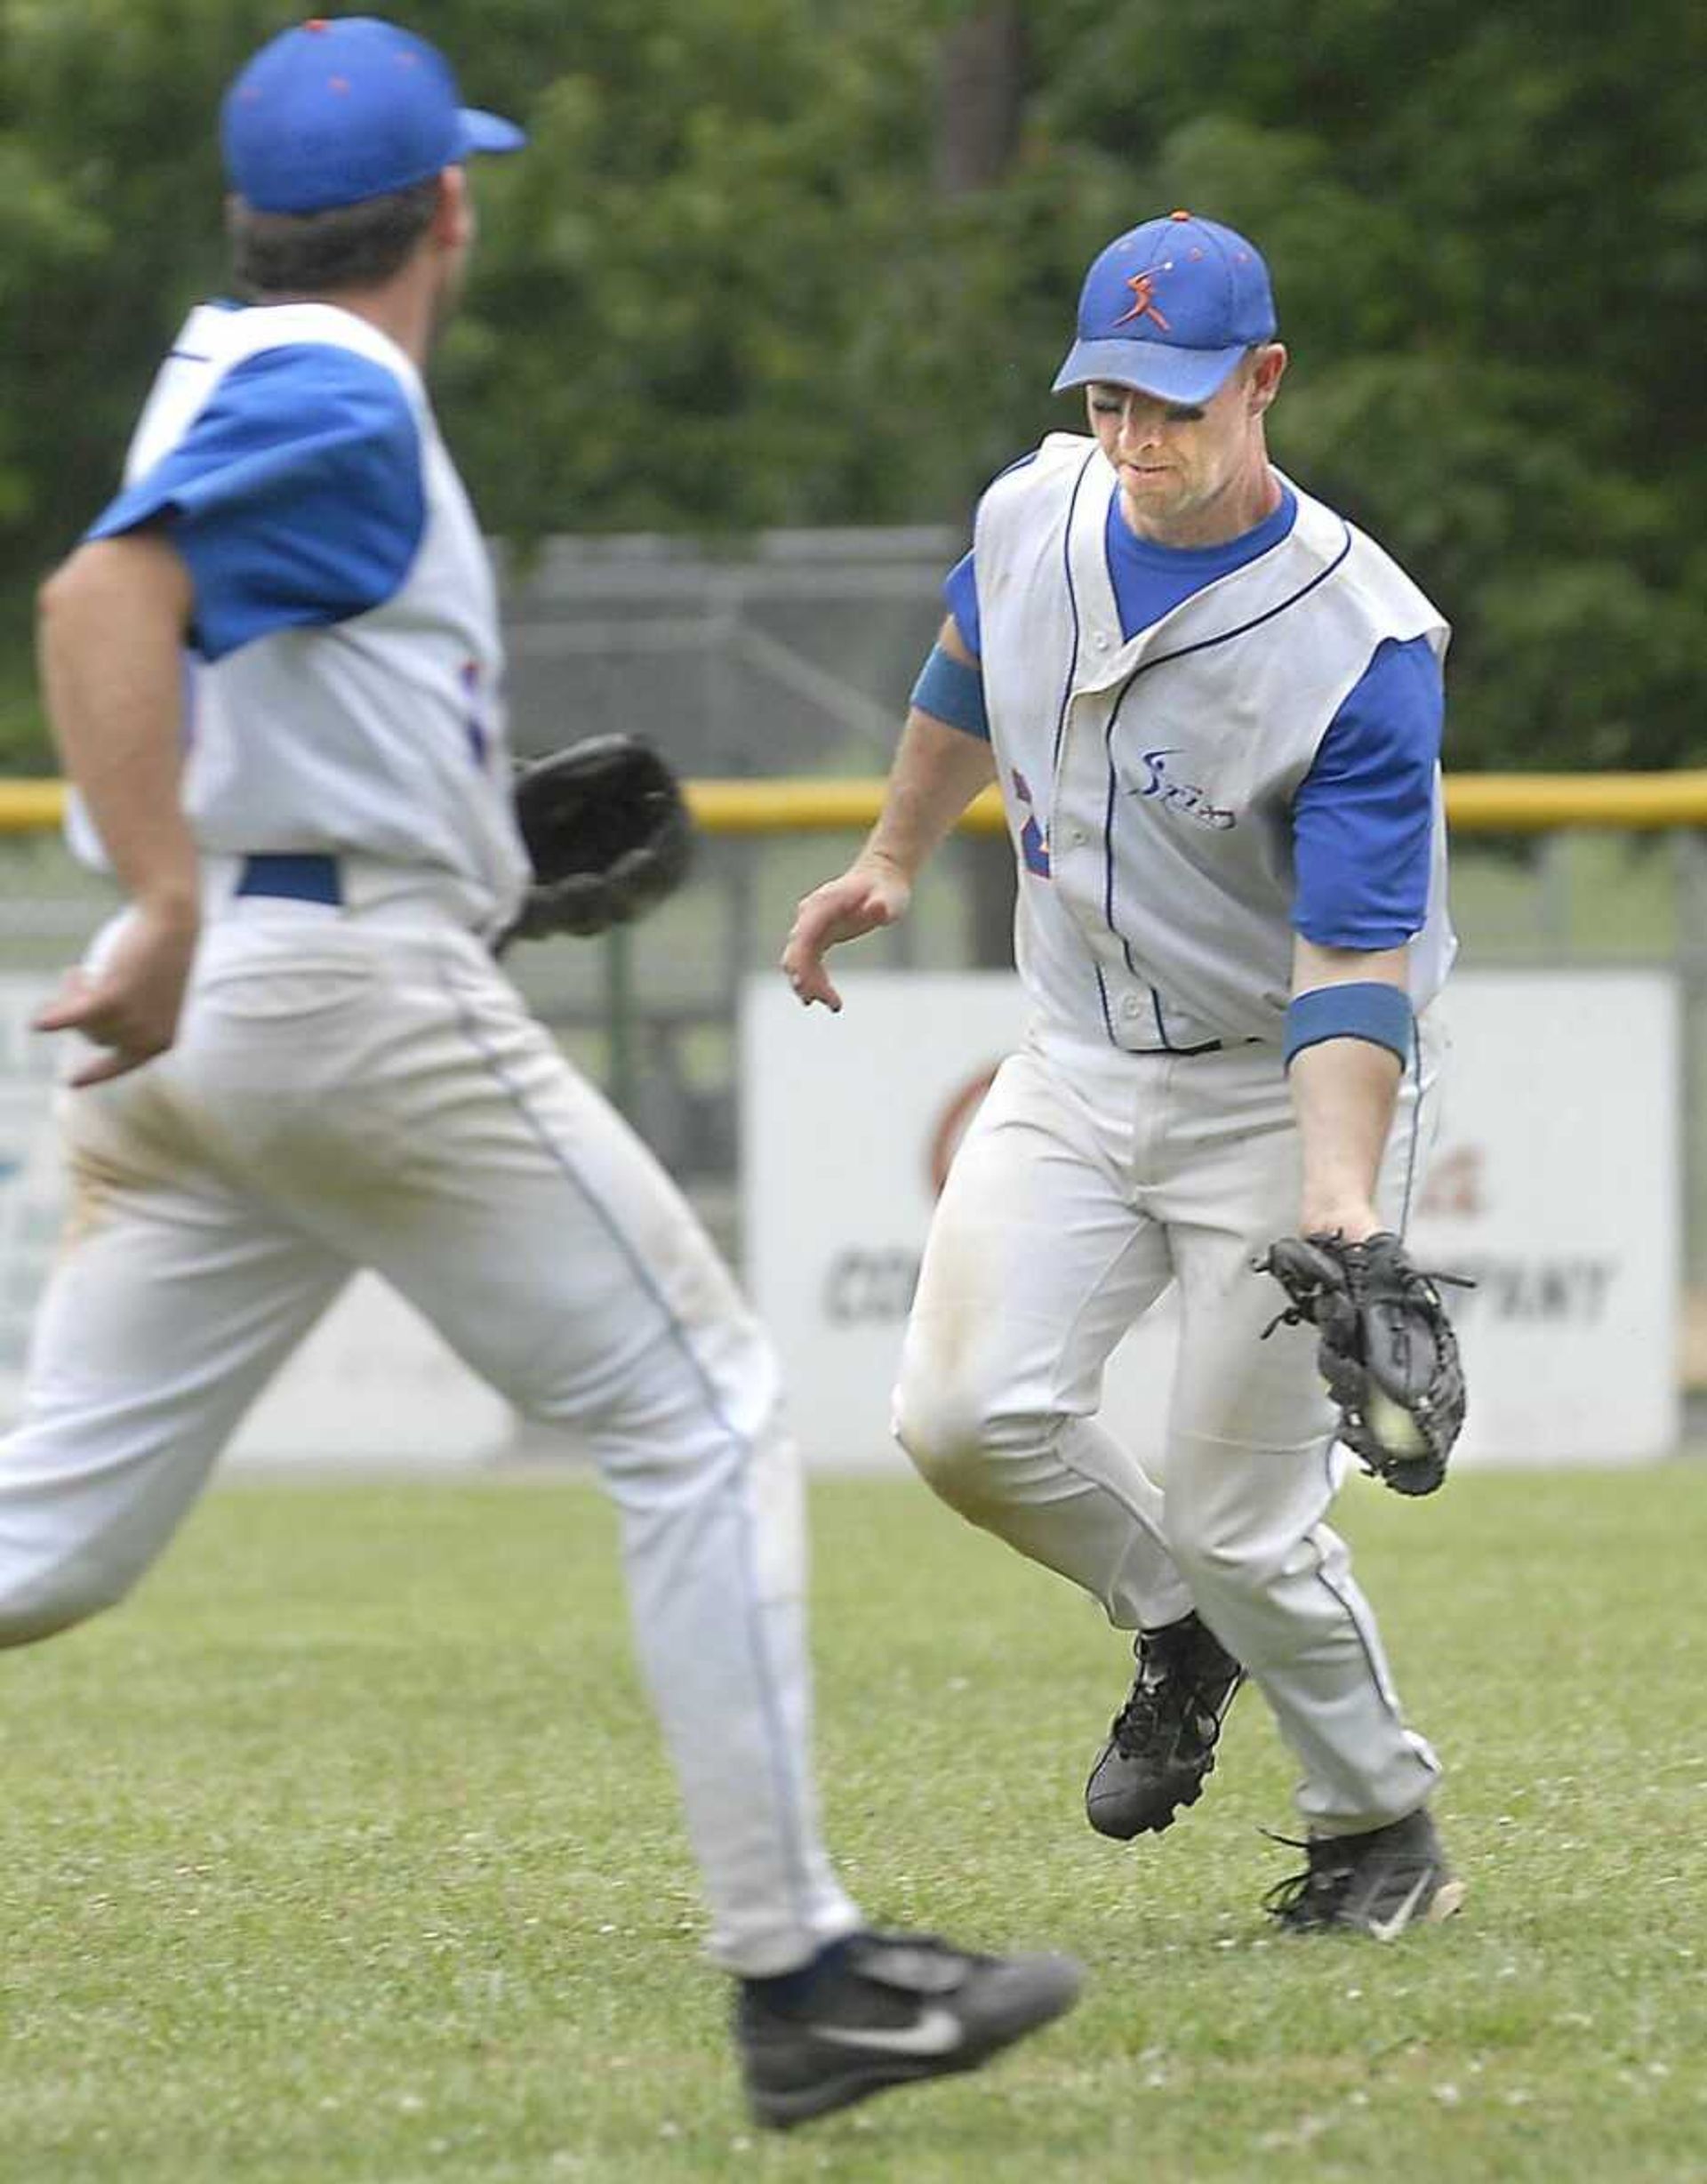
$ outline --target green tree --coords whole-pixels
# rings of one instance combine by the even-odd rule
[[[1521,0],[1495,12],[1447,0],[1283,0],[1255,13],[1229,0],[1106,10],[1070,0],[1051,12],[1035,123],[1041,134],[1072,122],[1115,165],[1129,165],[1138,207],[1177,200],[1250,228],[1268,251],[1296,373],[1275,416],[1278,458],[1381,534],[1430,588],[1455,621],[1453,763],[1503,766],[1654,767],[1707,760],[1700,700],[1707,675],[1707,564],[1694,513],[1707,488],[1707,446],[1695,392],[1707,312],[1707,149],[1698,115],[1707,20],[1687,0],[1653,0],[1617,15],[1582,0]]]
[[[466,94],[528,122],[531,152],[477,171],[486,231],[469,301],[438,360],[439,402],[488,526],[525,542],[548,532],[658,528],[737,534],[760,525],[962,519],[991,472],[1048,429],[1078,429],[1073,405],[1048,397],[1085,261],[1116,231],[1177,203],[1248,228],[1269,253],[1295,368],[1275,418],[1278,458],[1390,543],[1454,619],[1454,764],[1659,767],[1706,758],[1707,560],[1694,518],[1707,477],[1695,388],[1707,289],[1707,159],[1695,100],[1707,24],[1693,0],[1655,0],[1611,18],[1581,0],[1518,0],[1496,12],[1463,0],[1052,0],[1003,27],[1007,0],[661,0],[639,12],[622,0],[437,0],[397,12],[461,59]],[[32,584],[108,494],[136,400],[186,304],[221,282],[213,108],[234,66],[280,19],[254,0],[0,0],[0,754],[39,763],[25,637]],[[1002,156],[972,159],[946,136],[940,99],[972,95],[950,66],[972,13],[990,18],[1005,109],[980,124]]]

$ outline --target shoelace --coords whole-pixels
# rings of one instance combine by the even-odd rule
[[[1163,1698],[1169,1686],[1181,1677],[1188,1658],[1185,1648],[1163,1639],[1146,1637],[1141,1643],[1138,1676],[1128,1697],[1111,1725],[1111,1735],[1118,1749],[1127,1758],[1142,1756],[1142,1741],[1159,1733],[1166,1724],[1167,1712]],[[1180,1697],[1180,1716],[1182,1720],[1200,1698],[1195,1683]]]
[[[1118,1750],[1126,1758],[1140,1757],[1144,1742],[1158,1733],[1163,1726],[1160,1684],[1139,1681],[1111,1724],[1111,1735]]]
[[[1163,1638],[1147,1638],[1139,1654],[1139,1675],[1127,1699],[1112,1722],[1110,1733],[1117,1748],[1127,1758],[1142,1756],[1141,1740],[1170,1727],[1189,1730],[1207,1748],[1216,1744],[1224,1712],[1245,1674],[1236,1665],[1230,1681],[1204,1672],[1207,1663],[1201,1645]]]
[[[1337,1846],[1332,1838],[1311,1841],[1286,1837],[1264,1828],[1261,1832],[1272,1843],[1305,1852],[1308,1862],[1303,1871],[1286,1876],[1268,1889],[1262,1899],[1264,1910],[1283,1918],[1307,1901],[1318,1899],[1328,1901],[1341,1895],[1352,1869],[1349,1863],[1334,1861]]]

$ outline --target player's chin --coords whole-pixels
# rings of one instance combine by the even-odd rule
[[[1177,519],[1189,507],[1189,497],[1174,477],[1151,473],[1134,476],[1123,471],[1121,481],[1122,495],[1126,506],[1135,515],[1153,523]]]

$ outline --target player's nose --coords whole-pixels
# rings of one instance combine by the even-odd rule
[[[1154,446],[1159,438],[1164,405],[1151,398],[1136,393],[1130,393],[1123,405],[1118,438],[1122,448],[1136,451]]]

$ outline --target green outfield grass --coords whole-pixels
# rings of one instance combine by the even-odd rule
[[[1255,1698],[1241,1698],[1211,1794],[1166,1839],[1122,1847],[1090,1836],[1078,1805],[1084,1766],[1126,1683],[1123,1649],[1078,1596],[952,1519],[908,1481],[826,1481],[813,1493],[823,1766],[832,1835],[870,1912],[982,1940],[1053,1940],[1083,1955],[1094,1981],[1078,2012],[978,2077],[898,2094],[782,2140],[745,2124],[723,2035],[724,1983],[700,1961],[694,1884],[622,1630],[609,1514],[579,1477],[438,1484],[236,1483],[212,1498],[138,1600],[98,1625],[3,1664],[0,2176],[8,2184],[462,2184],[732,2178],[1191,2184],[1499,2180],[1590,2184],[1707,2178],[1707,1465],[1627,1474],[1461,1476],[1437,1502],[1406,1506],[1359,1483],[1342,1503],[1412,1712],[1452,1765],[1440,1817],[1471,1890],[1464,1917],[1395,1945],[1270,1939],[1257,1900],[1296,1860],[1258,1832],[1289,1828],[1290,1766]]]

